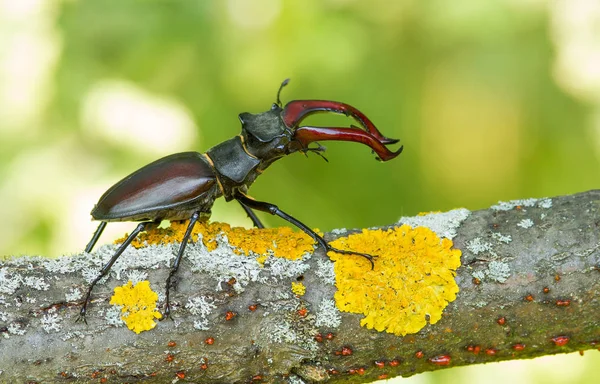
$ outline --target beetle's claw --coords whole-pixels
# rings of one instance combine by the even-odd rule
[[[168,303],[165,305],[165,309],[163,313],[161,319],[160,317],[159,321],[162,321],[168,318],[170,318],[171,309],[170,308],[170,303]],[[171,319],[172,321],[172,318]]]
[[[87,321],[85,312],[85,308],[81,308],[83,309],[80,312],[80,313],[75,321],[75,323],[83,322],[84,323],[87,325]]]
[[[327,245],[327,251],[331,251],[342,254],[351,255],[357,255],[365,258],[370,262],[371,266],[371,270],[374,270],[374,261],[377,256],[364,253],[347,250],[342,250],[332,247],[329,245]]]

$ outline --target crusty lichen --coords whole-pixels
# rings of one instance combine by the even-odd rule
[[[416,216],[408,217],[401,217],[398,222],[400,224],[407,224],[414,228],[422,226],[429,228],[436,233],[439,237],[444,238],[453,239],[457,234],[457,230],[461,223],[472,213],[463,207],[446,212],[426,212],[420,213]]]
[[[276,257],[286,258],[290,260],[300,260],[305,253],[314,251],[314,240],[303,232],[293,230],[289,227],[270,228],[259,229],[255,228],[249,229],[238,227],[232,227],[228,224],[217,222],[197,222],[192,233],[192,240],[197,242],[200,234],[203,243],[210,252],[218,247],[216,238],[220,235],[226,237],[236,253],[243,254],[247,256],[251,254],[255,255],[260,264],[264,264],[267,255],[271,254]],[[154,228],[142,233],[131,243],[137,248],[153,244],[165,244],[182,241],[188,225],[188,222],[171,222],[169,228]],[[126,237],[115,241],[122,244]]]
[[[331,245],[338,248],[377,255],[372,271],[367,260],[359,256],[351,256],[329,252],[329,256],[335,263],[336,285],[338,290],[335,294],[336,305],[341,311],[364,314],[361,325],[371,329],[401,335],[419,332],[428,322],[433,324],[441,319],[442,312],[449,302],[454,300],[459,289],[454,279],[455,271],[460,265],[461,250],[452,249],[453,243],[450,239],[440,239],[434,232],[425,227],[418,227],[414,229],[406,225],[386,230],[364,230],[360,233],[337,239]]]
[[[115,287],[114,292],[109,304],[122,306],[121,311],[122,315],[121,318],[126,324],[128,328],[138,334],[143,331],[153,329],[156,325],[155,319],[159,319],[162,317],[160,313],[156,308],[156,303],[158,299],[158,294],[151,290],[149,281],[144,281],[137,283],[134,287],[131,281],[123,286]]]

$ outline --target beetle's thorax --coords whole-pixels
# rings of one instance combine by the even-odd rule
[[[271,110],[260,114],[243,113],[239,115],[242,126],[241,134],[208,150],[206,154],[213,163],[225,198],[231,201],[235,190],[246,190],[263,171],[275,161],[292,152],[289,148],[293,137],[293,131],[284,124],[281,118],[281,108],[275,104]]]

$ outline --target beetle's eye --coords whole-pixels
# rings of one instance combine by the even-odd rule
[[[280,108],[278,104],[276,103],[274,103],[271,108],[271,110],[275,110],[279,108]]]

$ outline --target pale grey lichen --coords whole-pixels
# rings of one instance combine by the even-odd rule
[[[471,213],[468,209],[460,208],[446,212],[438,213],[429,213],[424,215],[409,217],[401,217],[398,221],[399,224],[406,224],[414,228],[421,226],[427,227],[437,234],[441,238],[453,239],[457,234],[457,230],[461,224]]]
[[[518,206],[525,207],[532,207],[536,206],[542,208],[547,209],[552,207],[552,198],[543,198],[539,199],[533,198],[528,199],[512,200],[508,202],[499,201],[498,204],[491,206],[491,210],[492,209],[499,211],[506,211],[511,210]]]
[[[267,269],[257,261],[255,257],[247,257],[240,255],[234,253],[233,247],[228,244],[226,236],[218,235],[215,240],[217,243],[217,248],[209,252],[200,239],[195,243],[188,245],[187,258],[192,263],[191,271],[204,273],[215,280],[215,289],[219,291],[222,290],[221,282],[230,280],[233,277],[236,281],[235,287],[236,292],[240,293],[244,291],[245,287],[252,282],[267,283],[269,280]]]
[[[275,281],[283,279],[295,277],[303,274],[310,268],[309,264],[304,262],[311,258],[311,254],[307,253],[303,255],[301,260],[291,260],[284,258],[270,256],[265,263],[265,265],[269,264],[269,272],[272,277],[275,278]]]
[[[509,235],[504,235],[500,233],[497,232],[492,234],[492,238],[496,240],[500,243],[504,243],[507,244],[511,242],[512,241],[512,237]]]
[[[490,261],[487,268],[488,269],[472,272],[472,276],[482,281],[487,280],[496,281],[494,282],[503,283],[510,277],[511,273],[509,265],[507,263],[495,261]]]
[[[20,286],[23,279],[19,273],[14,273],[10,274],[7,272],[7,268],[2,268],[0,271],[0,293],[13,294]]]
[[[339,327],[341,323],[341,315],[335,304],[334,300],[325,298],[320,303],[316,317],[315,325],[319,327],[324,326],[324,327],[335,328]]]
[[[73,302],[78,300],[82,298],[82,293],[80,289],[76,288],[71,288],[65,295],[65,300],[68,302]]]
[[[343,235],[347,233],[348,232],[346,228],[336,228],[331,230],[331,234],[336,235]]]
[[[315,274],[323,280],[326,284],[335,285],[335,278],[334,265],[331,261],[319,259],[317,262],[317,268]]]
[[[274,348],[271,346],[282,343],[292,344],[294,349],[299,348],[312,352],[318,350],[319,346],[314,339],[317,330],[314,326],[314,315],[309,314],[304,319],[297,319],[296,311],[290,312],[279,312],[263,317],[262,330],[256,338],[257,345],[269,349]]]
[[[24,335],[26,332],[22,324],[15,322],[11,323],[10,323],[7,328],[9,334],[16,335]]]
[[[512,200],[508,202],[499,201],[498,204],[491,206],[491,210],[492,209],[499,211],[506,211],[511,210],[518,206],[525,207],[534,207],[538,199],[534,198],[530,198],[527,199]]]
[[[534,224],[534,222],[530,219],[523,219],[516,225],[522,228],[527,229],[533,226]]]
[[[198,315],[202,317],[207,317],[212,311],[216,306],[213,301],[205,296],[199,296],[195,297],[189,298],[187,304],[186,302],[185,308],[189,310],[190,313],[194,315]]]
[[[111,273],[119,280],[121,280],[121,273],[135,269],[156,269],[162,266],[170,266],[171,260],[175,259],[175,254],[177,249],[175,244],[163,244],[161,245],[152,245],[140,248],[128,247],[123,253],[111,269]],[[109,257],[111,257],[114,251],[108,251]]]
[[[511,273],[509,265],[506,263],[495,261],[490,262],[486,271],[486,275],[492,280],[501,283],[503,283],[510,277]]]
[[[43,278],[39,277],[32,276],[28,276],[23,281],[25,285],[33,289],[38,290],[44,291],[49,290],[50,286]]]
[[[65,333],[60,337],[62,341],[66,341],[77,338],[78,339],[83,339],[89,336],[89,333],[85,332],[77,331],[70,331]]]
[[[107,323],[112,326],[116,327],[120,327],[124,325],[125,324],[121,317],[122,316],[122,312],[121,310],[122,306],[118,305],[112,305],[107,309],[104,317]]]
[[[208,317],[216,306],[213,300],[205,296],[199,296],[197,297],[193,297],[189,299],[185,306],[185,308],[189,310],[191,314],[196,315],[201,318],[194,320],[194,328],[200,330],[205,330],[209,329]]]
[[[88,284],[95,280],[98,276],[100,272],[100,269],[98,269],[90,267],[86,267],[81,270],[81,273],[83,278]]]
[[[477,255],[481,253],[485,253],[486,252],[496,256],[496,254],[493,249],[491,243],[486,242],[479,237],[476,238],[471,240],[467,242],[467,249],[474,254]]]
[[[208,325],[208,320],[204,318],[199,319],[195,320],[194,319],[193,325],[195,329],[200,330],[208,330],[210,329]]]
[[[292,374],[287,378],[288,384],[305,384],[305,381],[304,381],[299,377],[296,375]]]
[[[44,315],[41,319],[42,327],[46,333],[51,333],[52,331],[56,332],[60,332],[60,331],[62,327],[61,323],[62,319],[55,313],[49,313]]]
[[[481,281],[483,281],[485,279],[485,275],[486,276],[484,271],[476,271],[472,273],[472,275],[473,277],[479,279]]]
[[[144,271],[141,271],[137,269],[133,269],[129,271],[128,270],[126,280],[131,281],[133,285],[134,285],[142,281],[147,280],[148,276],[148,273]]]
[[[298,336],[296,332],[288,321],[281,319],[277,321],[268,322],[267,326],[266,333],[271,342],[278,343],[294,343],[298,340]]]
[[[75,272],[77,269],[77,264],[75,261],[76,257],[59,257],[57,258],[44,260],[42,263],[46,270],[52,274],[63,274]]]

